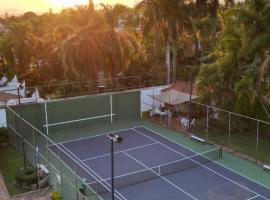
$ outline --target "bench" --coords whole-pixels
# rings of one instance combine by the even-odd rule
[[[270,165],[266,165],[266,164],[262,166],[264,170],[270,170]]]
[[[189,136],[191,137],[191,139],[198,141],[202,143],[203,143],[207,142],[203,139],[194,135]]]

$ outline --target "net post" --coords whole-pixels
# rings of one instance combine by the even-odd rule
[[[47,103],[45,100],[44,106],[45,114],[45,118],[46,132],[47,136],[49,133],[48,120],[48,112],[47,107]]]
[[[111,93],[109,97],[110,99],[110,119],[111,125],[113,122],[113,104],[112,100],[113,102],[112,98],[112,94]]]

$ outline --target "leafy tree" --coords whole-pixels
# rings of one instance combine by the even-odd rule
[[[31,24],[27,23],[12,23],[7,26],[7,31],[6,31],[1,39],[1,44],[0,46],[4,56],[6,58],[8,66],[15,66],[16,71],[19,78],[22,78],[30,66],[33,53],[34,39],[33,35],[31,33]]]
[[[226,105],[236,101],[234,109],[243,113],[256,116],[259,112],[251,113],[246,113],[259,105],[265,116],[270,117],[268,110],[269,104],[268,95],[269,97],[269,85],[265,84],[265,79],[269,74],[268,67],[270,63],[270,59],[268,54],[270,46],[270,41],[269,32],[270,28],[269,23],[270,17],[269,2],[260,0],[250,0],[245,3],[230,8],[220,13],[223,29],[220,34],[217,46],[213,54],[217,58],[214,63],[203,66],[197,79],[197,85],[202,96],[208,96],[217,101],[222,105]],[[248,105],[250,109],[245,108]],[[245,103],[247,99],[249,103]]]

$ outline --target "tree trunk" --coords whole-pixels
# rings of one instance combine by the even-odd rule
[[[256,84],[256,94],[260,102],[260,103],[264,110],[267,116],[270,121],[270,113],[269,113],[265,104],[267,101],[263,95],[261,91],[261,84],[264,80],[265,71],[266,73],[270,66],[270,53],[269,53],[260,67],[258,76]]]
[[[167,76],[167,84],[170,84],[171,82],[170,75],[171,71],[170,67],[171,69],[170,62],[170,48],[169,39],[167,36],[166,41],[166,60]]]
[[[154,12],[154,17],[155,23],[154,27],[155,31],[154,44],[154,57],[158,56],[157,55],[157,51],[158,41],[158,31],[157,18],[155,13]]]
[[[175,37],[173,40],[173,80],[172,80],[174,84],[176,81],[176,74],[177,60],[177,42]]]

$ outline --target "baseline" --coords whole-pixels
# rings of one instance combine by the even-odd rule
[[[236,182],[221,174],[198,162],[192,159],[190,159],[194,162],[206,169],[216,174],[233,183],[239,186],[248,191],[264,198],[268,200],[267,198],[262,196],[256,192]],[[185,155],[175,150],[170,147],[166,146],[168,145],[163,144],[160,142],[154,139],[149,136],[147,136],[143,133],[142,132],[135,129],[133,130],[138,131],[136,132],[140,133],[145,136],[151,138],[152,140],[157,142],[161,144],[165,147],[186,158],[188,159],[190,158]],[[151,131],[154,133],[156,132]],[[181,146],[183,145],[178,145]]]

